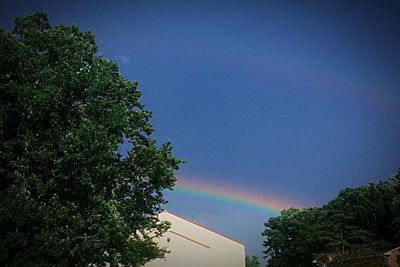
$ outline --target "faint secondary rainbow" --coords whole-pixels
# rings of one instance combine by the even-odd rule
[[[191,179],[185,179],[178,178],[175,187],[176,191],[192,195],[198,195],[225,201],[223,202],[237,203],[248,206],[252,208],[266,210],[274,212],[279,212],[284,209],[292,207],[299,207],[291,201],[270,195],[263,195],[258,192],[251,191],[236,187],[209,182],[202,182]]]
[[[339,72],[333,68],[323,69],[309,66],[301,61],[296,61],[286,58],[282,58],[272,54],[261,56],[259,52],[250,57],[247,53],[230,55],[223,46],[218,48],[213,47],[212,53],[206,53],[210,57],[217,57],[221,54],[226,54],[228,59],[233,59],[228,63],[238,65],[242,69],[247,70],[253,73],[258,73],[260,77],[272,75],[277,79],[294,82],[300,84],[306,85],[307,90],[317,90],[314,92],[320,92],[324,90],[323,94],[327,94],[336,95],[342,98],[346,98],[359,99],[371,106],[376,107],[382,110],[393,112],[398,112],[399,107],[398,103],[399,99],[399,95],[396,85],[387,85],[379,81],[373,84],[357,79],[355,79],[356,73],[348,73],[346,74]],[[201,55],[204,56],[203,50]],[[217,54],[215,48],[219,53]]]

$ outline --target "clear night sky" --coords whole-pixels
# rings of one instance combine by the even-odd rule
[[[15,16],[46,10],[52,23],[76,24],[83,30],[91,30],[95,33],[99,50],[105,57],[117,60],[124,76],[132,80],[137,80],[143,93],[142,101],[153,113],[152,122],[156,129],[155,136],[160,142],[172,140],[177,156],[186,160],[177,176],[227,184],[265,194],[271,194],[310,206],[323,204],[334,197],[341,188],[357,186],[386,178],[400,167],[400,3],[396,1],[236,1],[134,1],[123,3],[91,1],[3,1],[0,5],[1,27],[11,29]],[[223,203],[213,199],[173,192],[166,195],[170,201],[167,208],[247,243],[247,253],[260,255],[263,223],[271,215],[245,206]]]

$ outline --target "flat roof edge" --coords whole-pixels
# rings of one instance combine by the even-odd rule
[[[219,235],[230,240],[240,244],[244,246],[246,246],[245,244],[237,240],[219,232],[211,229],[203,225],[185,217],[175,213],[167,210],[162,210],[164,211],[161,211],[157,214],[155,215],[158,215],[162,213],[168,213],[184,220],[196,225],[209,231]]]

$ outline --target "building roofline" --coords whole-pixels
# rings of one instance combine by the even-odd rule
[[[175,213],[167,210],[164,210],[160,212],[156,215],[163,213],[168,213],[184,220],[196,225],[209,231],[219,235],[237,243],[241,244],[241,245],[245,246],[245,244],[239,241],[228,236],[217,231],[211,229],[194,221],[182,216]]]
[[[393,251],[398,250],[400,249],[400,247],[395,247],[397,248],[394,248],[388,251],[383,254],[385,256],[390,256]]]

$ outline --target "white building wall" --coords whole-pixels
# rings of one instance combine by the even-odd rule
[[[244,244],[224,236],[170,212],[164,211],[158,215],[161,221],[165,220],[171,222],[171,229],[161,237],[156,240],[161,247],[165,247],[171,252],[167,254],[165,259],[157,259],[145,265],[145,267],[245,267],[245,248]]]

